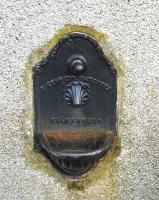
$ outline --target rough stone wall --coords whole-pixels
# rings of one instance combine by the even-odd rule
[[[19,199],[34,200],[57,200],[66,199],[81,200],[85,199],[92,200],[128,200],[155,200],[159,199],[159,158],[158,154],[159,148],[159,58],[159,0],[153,0],[77,0],[24,0],[0,0],[0,31],[1,35],[0,40],[0,118],[0,200],[15,200]],[[115,55],[124,65],[124,81],[122,101],[122,109],[119,116],[119,128],[118,133],[121,140],[121,152],[119,156],[105,165],[100,164],[102,169],[100,174],[98,168],[94,176],[83,177],[78,180],[70,180],[66,177],[63,177],[50,167],[44,158],[32,152],[29,136],[32,132],[32,127],[28,116],[31,102],[31,95],[26,89],[25,81],[26,75],[26,64],[31,53],[52,38],[56,31],[68,23],[84,25],[93,27],[99,31],[107,34],[112,51]]]

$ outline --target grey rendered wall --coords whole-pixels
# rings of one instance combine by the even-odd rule
[[[0,140],[0,199],[3,200],[63,200],[71,199],[104,200],[149,200],[155,200],[159,199],[159,157],[158,153],[159,149],[159,0],[101,0],[36,0],[0,0],[0,56]],[[44,167],[39,168],[36,159],[43,159],[26,151],[27,137],[32,133],[32,127],[28,117],[27,109],[30,105],[31,97],[27,92],[24,83],[26,63],[33,50],[38,48],[52,37],[56,31],[68,23],[92,26],[96,29],[108,35],[112,50],[116,57],[124,63],[124,93],[122,103],[122,109],[119,119],[119,135],[121,139],[121,153],[111,165],[107,165],[99,179],[95,175],[91,180],[83,178],[78,184],[78,180],[69,180],[47,166],[47,163],[43,162]],[[42,168],[48,169],[43,171]]]

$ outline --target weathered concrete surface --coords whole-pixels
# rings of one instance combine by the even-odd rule
[[[15,200],[19,199],[34,200],[43,200],[47,199],[52,200],[65,199],[116,200],[122,199],[153,200],[159,199],[159,158],[158,154],[159,148],[159,63],[158,55],[159,49],[159,2],[156,0],[114,0],[110,1],[106,0],[83,0],[79,1],[71,0],[64,1],[60,0],[50,0],[46,1],[42,0],[9,0],[0,1],[1,8],[0,15],[1,22],[0,53],[1,57],[0,78],[0,162],[1,169],[0,174],[0,200]],[[101,175],[98,170],[93,176],[74,181],[64,178],[49,166],[44,159],[37,155],[32,154],[28,140],[26,136],[30,134],[32,127],[29,121],[27,110],[30,105],[31,97],[25,88],[24,79],[27,60],[32,51],[38,48],[52,37],[59,28],[63,27],[66,23],[94,26],[94,28],[107,34],[113,51],[117,58],[123,62],[125,66],[123,106],[122,111],[119,116],[119,133],[121,140],[122,152],[111,164],[107,164],[106,167],[102,166]],[[43,163],[39,168],[38,164],[39,160]]]

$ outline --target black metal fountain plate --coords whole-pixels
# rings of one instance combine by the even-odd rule
[[[117,87],[116,72],[111,64],[104,54],[103,51],[94,38],[89,35],[81,33],[70,33],[61,39],[57,44],[41,62],[34,66],[33,71],[34,109],[34,144],[35,149],[44,152],[50,159],[56,168],[67,175],[76,176],[80,175],[86,172],[98,161],[101,156],[105,154],[112,145],[113,139],[116,134],[116,109]]]

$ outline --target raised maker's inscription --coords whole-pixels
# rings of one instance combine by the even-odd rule
[[[76,118],[78,119],[72,118],[62,118],[64,119],[58,118],[51,118],[50,121],[52,124],[59,125],[63,124],[64,125],[83,125],[81,126],[86,125],[95,125],[100,123],[102,119],[103,118]]]
[[[48,88],[55,86],[61,83],[65,84],[66,83],[70,81],[74,81],[76,80],[76,76],[62,76],[64,77],[59,77],[55,79],[48,81],[43,85],[39,88],[44,91]],[[84,76],[80,76],[79,75],[78,80],[87,82],[88,83],[94,84],[99,86],[103,88],[104,90],[108,90],[108,91],[112,89],[109,83],[106,83],[99,80],[95,78],[91,77]]]

